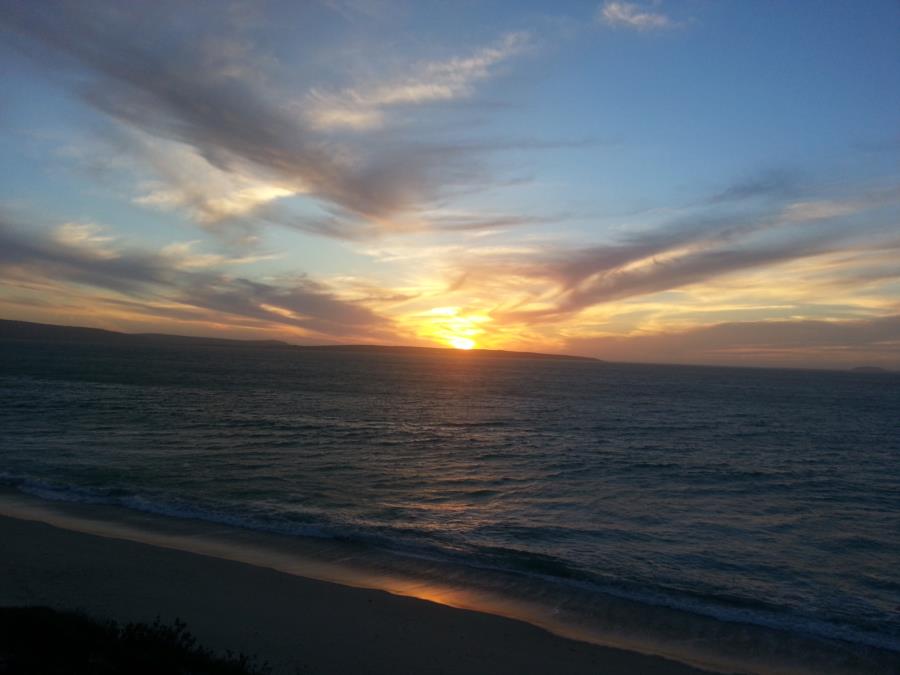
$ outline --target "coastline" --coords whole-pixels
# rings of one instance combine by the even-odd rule
[[[326,589],[341,588],[340,594],[360,592],[368,601],[393,603],[372,598],[395,598],[431,609],[411,610],[391,630],[405,636],[409,630],[425,632],[414,639],[434,643],[434,649],[449,648],[438,608],[504,621],[544,635],[541,650],[569,652],[572,645],[578,645],[576,660],[562,670],[546,661],[544,651],[518,663],[518,672],[623,672],[860,673],[891,672],[900,662],[899,655],[837,640],[826,640],[614,597],[573,610],[579,601],[577,589],[564,598],[557,586],[509,585],[509,576],[485,570],[462,571],[437,561],[404,557],[335,540],[284,536],[186,518],[163,516],[117,506],[51,501],[10,490],[0,490],[0,536],[8,542],[6,586],[0,588],[0,604],[44,604],[58,608],[80,608],[119,620],[151,619],[163,611],[188,619],[175,600],[192,595],[195,586],[183,579],[210,576],[204,571],[225,562],[277,574],[317,587],[317,614],[333,604]],[[288,638],[277,625],[252,630],[254,645],[218,640],[217,647],[265,655]],[[505,630],[495,626],[494,633],[463,638],[464,648],[484,659],[509,647]],[[154,587],[164,595],[175,593],[166,606],[154,606],[153,594],[134,595],[140,586]],[[383,629],[380,618],[355,617],[356,630]],[[327,654],[316,661],[321,672],[358,672],[329,662]],[[171,575],[172,591],[156,570],[177,564],[188,568]],[[128,594],[111,605],[106,583],[129,589]],[[470,662],[440,672],[483,672]],[[70,551],[79,551],[81,572],[71,571]],[[532,650],[533,635],[515,649]],[[388,660],[394,672],[404,672],[405,665]],[[91,590],[82,589],[84,578],[97,580]],[[629,661],[630,657],[658,659],[647,663]],[[282,596],[272,593],[270,603],[284,603]],[[69,579],[46,588],[44,580]],[[16,537],[2,534],[15,523]],[[531,663],[543,663],[544,669],[526,670]],[[386,658],[380,646],[370,658]],[[428,672],[421,663],[408,672]],[[198,629],[210,619],[200,613]],[[234,609],[215,612],[237,617]],[[265,615],[266,602],[261,601],[258,613]],[[266,624],[257,616],[248,625]],[[159,557],[158,565],[140,561]],[[132,546],[143,547],[144,555],[135,553]],[[124,567],[109,560],[128,560]],[[342,632],[332,619],[332,631]],[[230,630],[238,631],[236,617]],[[144,614],[129,614],[139,608]]]
[[[0,535],[6,552],[0,561],[0,602],[4,605],[44,605],[60,609],[78,609],[97,617],[125,621],[182,618],[202,643],[216,650],[243,652],[269,662],[275,673],[551,673],[658,673],[662,675],[695,675],[704,671],[667,659],[565,639],[523,622],[375,590],[349,587],[226,559],[54,527],[42,522],[1,516]]]

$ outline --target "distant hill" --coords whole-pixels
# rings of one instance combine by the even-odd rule
[[[503,350],[479,349],[465,350],[437,347],[390,346],[374,345],[350,345],[294,346],[295,349],[343,352],[354,352],[428,354],[443,353],[459,355],[489,356],[495,358],[512,358],[574,360],[599,362],[599,359],[578,356],[530,352]]]
[[[213,346],[273,346],[290,347],[288,343],[275,340],[239,340],[146,333],[132,334],[93,328],[55,325],[0,319],[0,340],[30,340],[48,342],[115,344],[143,344]]]
[[[852,368],[851,369],[852,372],[861,373],[887,373],[892,372],[884,368],[873,366],[861,366]]]
[[[133,334],[94,328],[56,325],[0,319],[0,341],[28,341],[62,343],[133,345],[247,347],[352,353],[357,352],[396,354],[418,354],[425,355],[442,353],[475,357],[578,360],[583,361],[599,361],[588,357],[502,350],[475,349],[466,351],[451,348],[366,345],[338,345],[300,346],[277,340],[244,340],[148,333]]]

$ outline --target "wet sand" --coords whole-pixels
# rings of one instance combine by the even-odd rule
[[[0,516],[0,605],[43,605],[61,609],[80,609],[95,617],[142,621],[184,619],[198,639],[209,648],[256,654],[271,664],[275,673],[362,674],[424,674],[625,673],[696,674],[704,671],[666,659],[566,639],[519,621],[374,590],[353,588],[243,563],[145,544],[66,530],[38,522]]]

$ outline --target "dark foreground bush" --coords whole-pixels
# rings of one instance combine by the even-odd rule
[[[258,666],[243,654],[218,656],[208,649],[198,646],[183,622],[177,620],[170,626],[156,620],[153,624],[131,623],[122,626],[114,622],[99,622],[78,613],[62,612],[40,607],[0,608],[0,675],[261,675],[269,673],[268,665]]]

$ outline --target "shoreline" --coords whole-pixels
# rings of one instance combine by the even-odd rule
[[[579,598],[556,596],[557,588],[509,587],[509,575],[483,570],[467,576],[436,561],[405,559],[399,568],[397,557],[375,549],[362,549],[340,541],[283,536],[190,519],[156,515],[116,506],[50,501],[9,490],[0,490],[0,516],[43,523],[76,534],[134,543],[159,549],[245,564],[302,579],[357,590],[377,592],[509,620],[547,632],[559,640],[664,659],[712,672],[794,673],[855,673],[890,672],[891,664],[900,664],[900,655],[835,640],[826,640],[748,624],[725,621],[661,606],[654,606],[614,597],[590,606],[590,621],[585,621],[584,606],[578,616],[572,614],[572,601]]]
[[[44,605],[59,609],[77,609],[96,617],[121,621],[184,620],[201,643],[217,651],[229,650],[257,656],[272,665],[274,673],[498,673],[658,673],[662,675],[697,675],[705,671],[667,659],[565,639],[520,621],[370,589],[355,588],[281,572],[269,568],[174,549],[58,528],[38,521],[0,515],[0,535],[7,551],[0,564],[0,605]]]

